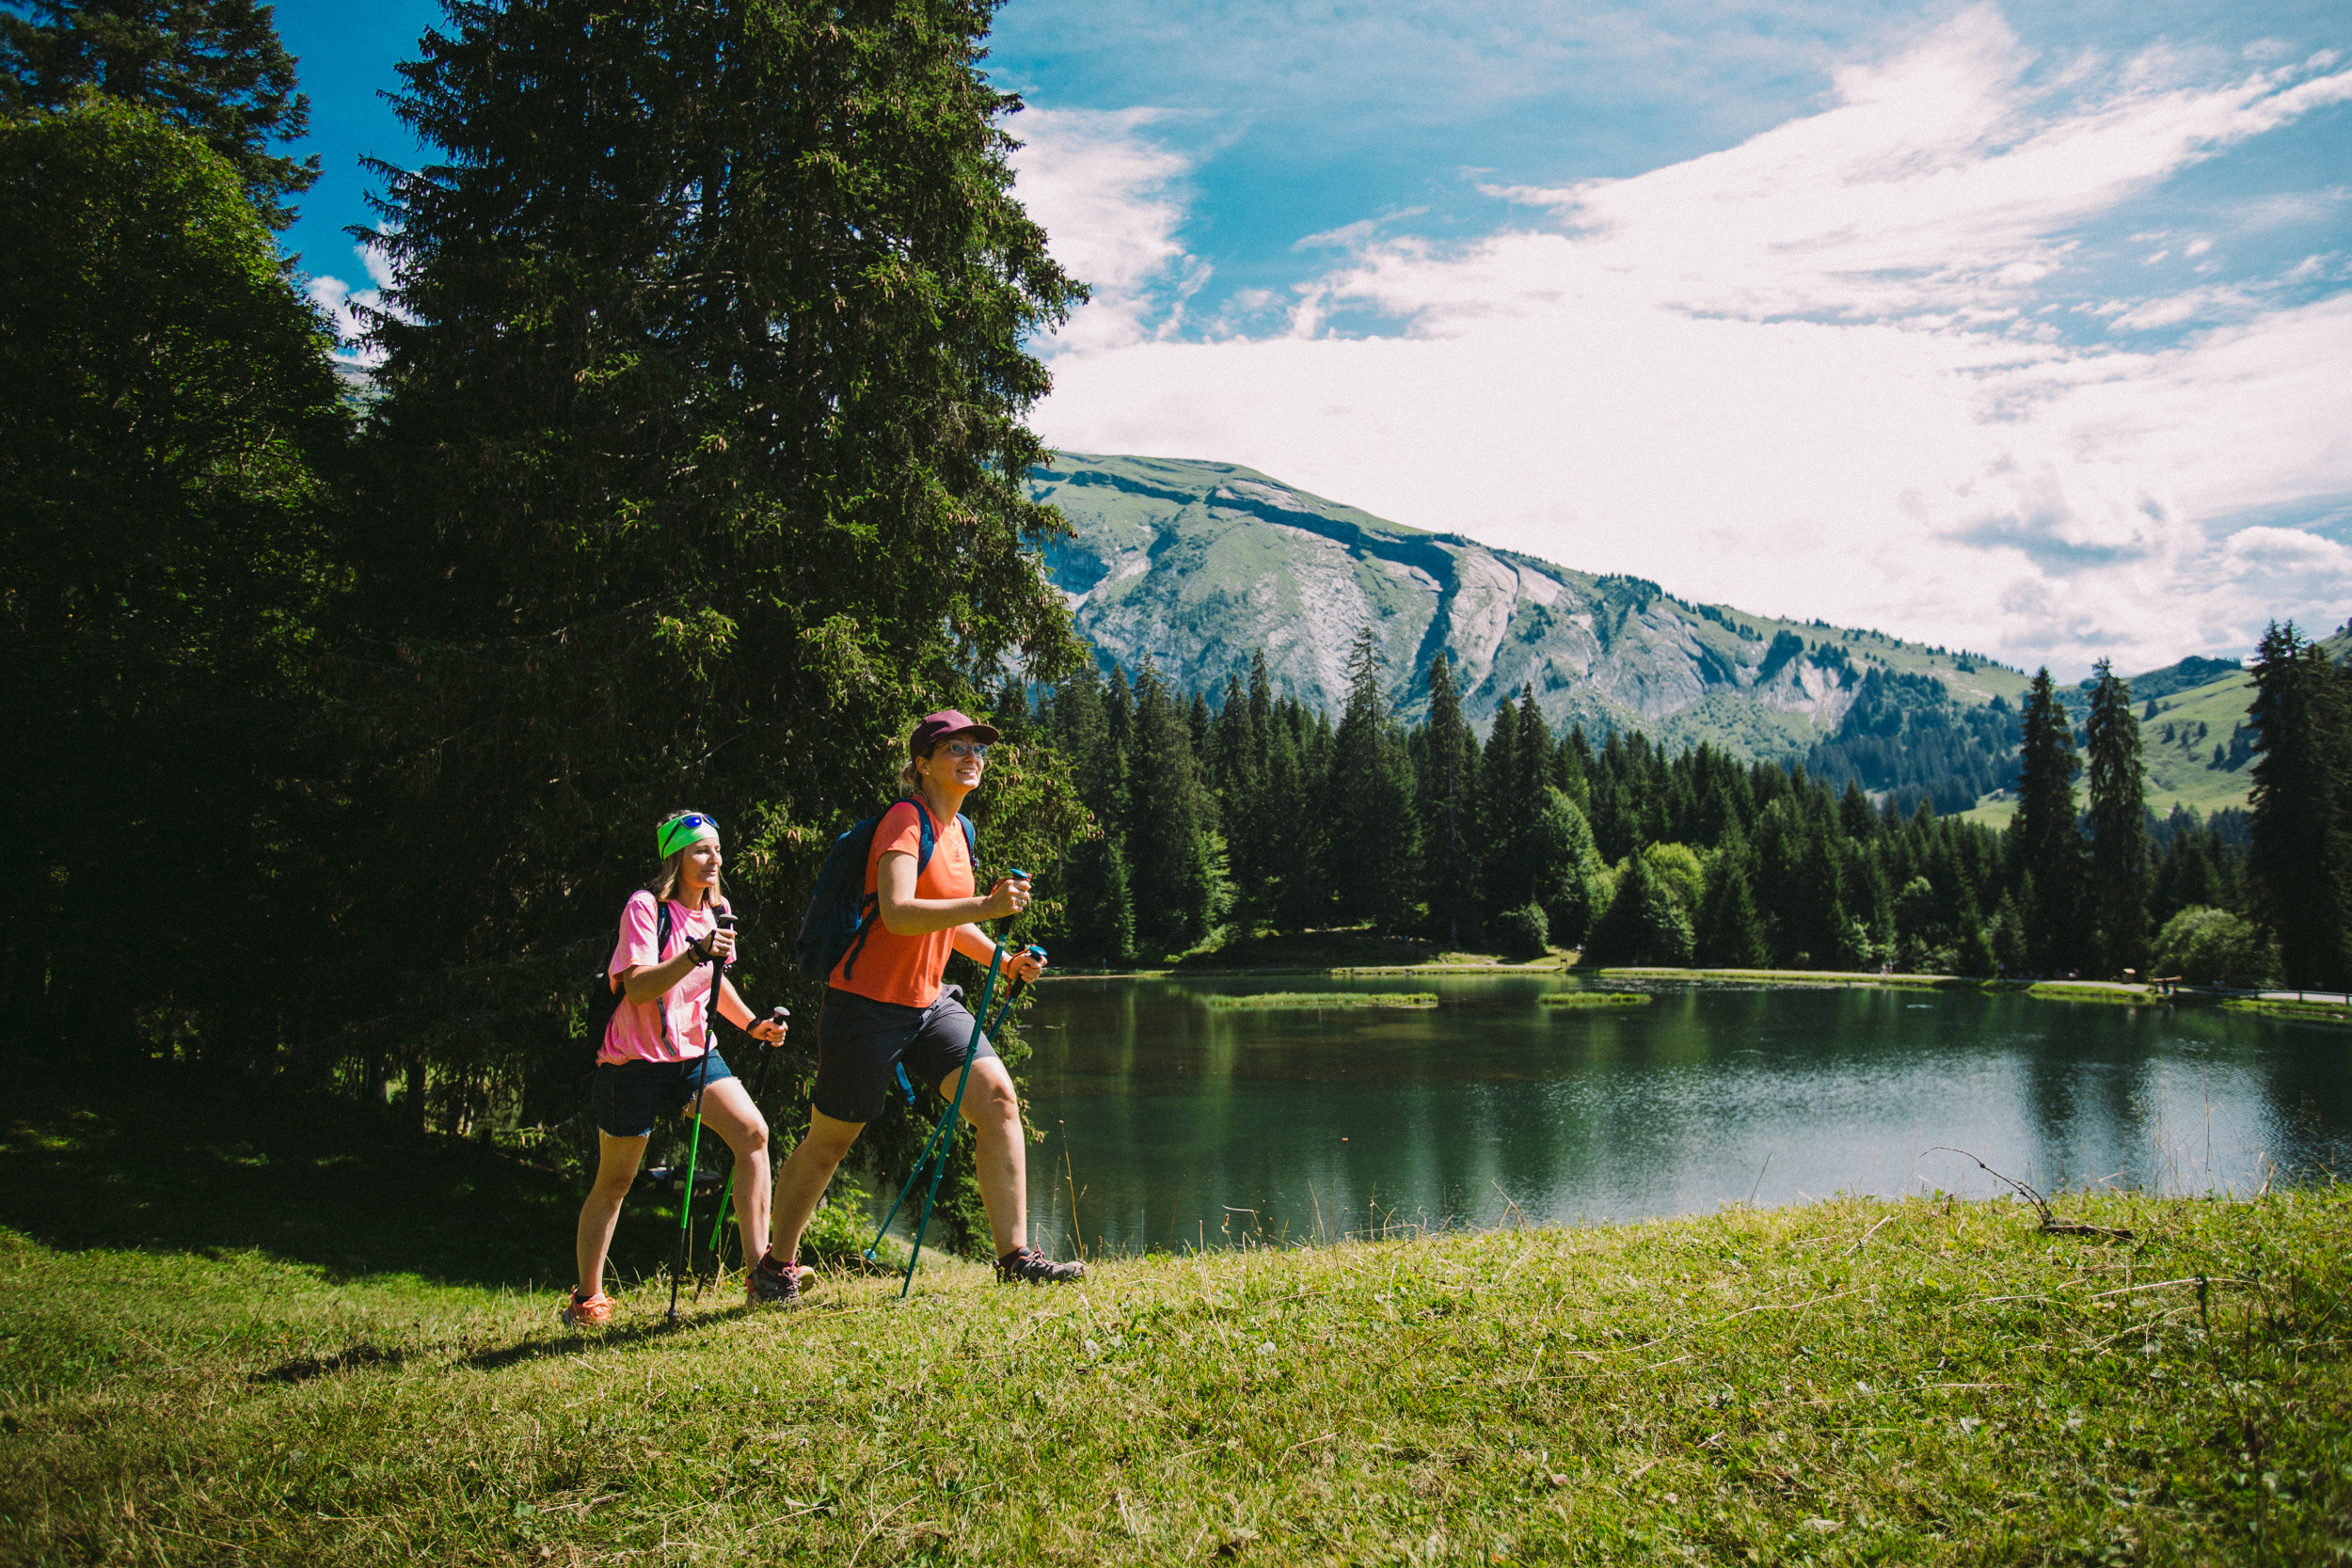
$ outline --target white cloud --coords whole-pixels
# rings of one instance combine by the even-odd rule
[[[1548,221],[1454,247],[1355,225],[1314,238],[1353,246],[1346,261],[1300,285],[1283,335],[1181,342],[1137,301],[1186,268],[1169,192],[1184,172],[1101,141],[1148,149],[1145,119],[1098,135],[1089,210],[1128,245],[1116,331],[1062,338],[1041,428],[1068,449],[1235,460],[1406,523],[1465,532],[1589,569],[1640,572],[1689,596],[1865,625],[2078,670],[2105,653],[2127,669],[2252,641],[2268,612],[2334,623],[2332,567],[2293,572],[2277,540],[2215,545],[2230,515],[2352,485],[2352,298],[2289,296],[2286,277],[2075,305],[2074,332],[2105,315],[2105,340],[2071,342],[2045,311],[2090,287],[2083,236],[2184,169],[2352,95],[2352,77],[2282,67],[2201,84],[2171,55],[2077,64],[2041,82],[1996,9],[1979,6],[1892,59],[1839,70],[1829,105],[1724,150],[1629,179],[1501,191]],[[2140,346],[2155,329],[2201,329],[2168,346]],[[1146,171],[1132,191],[1115,174],[1128,164]]]
[[[342,278],[327,274],[311,277],[306,287],[310,299],[326,314],[342,348],[342,356],[357,364],[372,366],[383,359],[380,352],[358,341],[368,329],[364,312],[383,310],[385,293],[393,283],[389,258],[374,245],[354,245],[354,253],[360,261],[373,287],[356,288]]]
[[[1166,117],[1149,108],[1106,112],[1027,108],[1010,126],[1025,145],[1013,156],[1017,195],[1049,236],[1056,258],[1093,292],[1054,341],[1060,352],[1100,352],[1174,333],[1182,325],[1184,302],[1208,280],[1209,269],[1187,253],[1177,234],[1186,215],[1175,194],[1188,166],[1183,156],[1153,144],[1143,133]]]

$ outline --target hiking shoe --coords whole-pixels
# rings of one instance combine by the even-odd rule
[[[612,1302],[601,1291],[583,1300],[575,1291],[564,1307],[560,1309],[560,1317],[568,1327],[607,1326],[612,1319]]]
[[[994,1264],[998,1282],[1041,1284],[1073,1282],[1084,1278],[1084,1265],[1076,1262],[1056,1262],[1031,1247],[1023,1246],[1000,1258]]]
[[[768,1265],[770,1260],[765,1259],[748,1272],[746,1306],[755,1308],[764,1306],[794,1307],[799,1304],[803,1290],[814,1279],[815,1270],[803,1265],[795,1265],[784,1271],[771,1270]]]

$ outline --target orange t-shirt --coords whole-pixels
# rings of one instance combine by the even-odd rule
[[[861,945],[855,942],[829,978],[829,985],[875,1001],[916,1007],[928,1007],[940,993],[946,966],[953,951],[954,927],[915,936],[896,935],[882,925],[878,912]],[[966,898],[976,895],[974,872],[961,825],[951,817],[944,825],[934,824],[934,850],[917,879],[914,895],[926,899]],[[921,807],[911,800],[902,800],[889,808],[876,827],[866,871],[865,891],[869,896],[877,893],[880,859],[894,850],[920,860]]]

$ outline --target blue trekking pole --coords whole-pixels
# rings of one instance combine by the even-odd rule
[[[1005,944],[999,943],[992,957],[973,1030],[948,1110],[927,1141],[901,1191],[863,1256],[869,1261],[874,1260],[890,1224],[902,1207],[928,1163],[932,1166],[931,1180],[919,1217],[900,1293],[902,1300],[909,1291],[937,1190],[944,1174],[961,1105],[978,1042],[991,1026],[990,1012],[996,977],[1004,963]],[[999,1027],[1025,984],[1016,981],[993,1022]],[[1025,880],[1025,874],[1015,867],[1007,875]],[[1025,950],[1043,957],[1044,949],[1033,946]]]

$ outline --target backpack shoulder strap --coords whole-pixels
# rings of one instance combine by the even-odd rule
[[[660,961],[661,957],[668,944],[674,927],[673,914],[668,901],[651,895],[657,912],[657,961]],[[613,984],[612,974],[608,972],[606,981],[608,988],[617,990],[618,987]],[[632,893],[630,900],[625,902],[622,919],[626,922],[628,902],[632,901],[636,895]]]
[[[936,830],[927,806],[918,799],[908,797],[907,801],[914,807],[918,816],[920,836],[917,862],[917,876],[918,879],[926,869],[936,847]]]
[[[977,862],[976,828],[969,816],[959,812],[958,819],[966,839],[969,863],[973,866],[976,887],[977,882]]]

